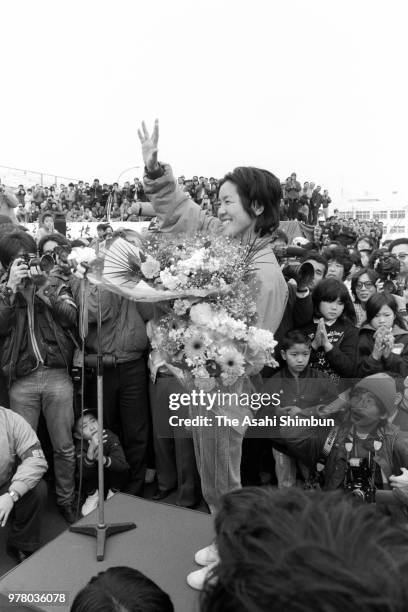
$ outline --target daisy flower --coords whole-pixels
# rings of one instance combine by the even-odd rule
[[[217,361],[220,365],[223,373],[226,375],[233,377],[237,377],[242,376],[245,372],[244,366],[245,362],[244,356],[235,348],[232,346],[228,346],[222,347],[218,350],[219,355],[218,356]]]

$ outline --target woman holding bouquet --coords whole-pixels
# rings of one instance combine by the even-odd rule
[[[282,195],[280,180],[269,171],[251,167],[240,167],[227,174],[220,183],[218,198],[220,204],[217,218],[207,215],[200,206],[178,189],[170,166],[158,163],[158,144],[159,128],[157,119],[153,131],[149,134],[144,123],[139,131],[145,168],[144,187],[158,217],[160,232],[175,234],[205,232],[237,238],[244,242],[251,241],[259,248],[254,266],[257,272],[258,290],[256,297],[257,327],[274,332],[278,329],[287,303],[288,289],[268,238],[279,224],[279,208]],[[240,473],[241,453],[245,427],[201,427],[193,430],[194,447],[201,480],[203,495],[212,512],[216,511],[221,495],[241,486]],[[242,416],[251,411],[242,407]]]

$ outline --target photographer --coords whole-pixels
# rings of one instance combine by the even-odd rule
[[[72,383],[69,373],[74,349],[73,334],[77,321],[77,308],[68,285],[60,278],[52,274],[46,275],[41,269],[41,261],[36,256],[36,243],[30,235],[19,230],[2,236],[0,243],[0,263],[8,270],[0,289],[0,350],[2,371],[8,380],[11,408],[26,419],[29,424],[36,430],[41,409],[44,415],[54,452],[54,462],[57,502],[61,513],[69,523],[74,522],[74,481],[75,457],[72,436],[73,416],[73,394]]]
[[[349,398],[350,409],[346,420],[335,428],[325,427],[281,427],[279,432],[280,438],[273,440],[273,445],[306,464],[315,473],[309,484],[314,487],[330,490],[341,488],[351,493],[359,489],[360,493],[354,494],[362,501],[374,501],[376,489],[396,489],[391,498],[408,506],[408,471],[403,468],[408,468],[408,443],[397,427],[388,422],[388,417],[394,413],[398,399],[395,380],[384,372],[367,377],[358,382],[351,391]],[[351,458],[360,459],[362,465],[359,479],[353,474]],[[403,513],[408,516],[406,506]]]
[[[404,237],[393,241],[389,246],[389,250],[390,254],[395,256],[399,261],[400,266],[399,266],[397,278],[397,282],[402,290],[401,293],[403,293],[404,299],[407,300],[408,292],[408,238]]]

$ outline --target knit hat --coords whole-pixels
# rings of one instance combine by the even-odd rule
[[[387,374],[383,373],[378,373],[366,377],[357,383],[354,388],[361,388],[366,390],[373,394],[376,398],[380,400],[386,411],[388,416],[391,416],[395,410],[396,388],[395,380]]]

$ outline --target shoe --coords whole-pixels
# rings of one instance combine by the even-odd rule
[[[72,524],[76,522],[77,518],[76,517],[76,513],[73,507],[72,506],[67,504],[68,505],[59,505],[57,506],[60,513],[68,524]]]
[[[107,494],[106,499],[107,500],[114,496],[115,494],[115,492],[110,489],[109,489]]]
[[[158,489],[156,493],[152,496],[152,500],[157,501],[159,501],[169,496],[175,489],[173,488],[174,489],[170,489],[162,490]]]
[[[147,468],[146,471],[145,478],[144,482],[146,483],[144,484],[151,484],[154,482],[156,475],[156,471],[155,469]]]
[[[219,561],[218,551],[217,550],[216,545],[213,543],[208,546],[198,551],[195,555],[195,562],[199,565],[205,566]]]
[[[204,567],[199,570],[192,572],[187,576],[187,584],[192,588],[196,590],[203,590],[204,584],[207,578],[211,571],[217,564],[217,561]],[[209,584],[213,584],[215,581],[215,577],[209,579]]]
[[[6,549],[7,554],[15,560],[18,564],[23,562],[26,559],[32,555],[33,553],[28,551],[24,551],[10,544],[7,544]]]
[[[98,490],[96,490],[93,494],[89,495],[82,506],[81,511],[82,515],[85,516],[87,515],[97,508],[98,506],[99,497]]]

